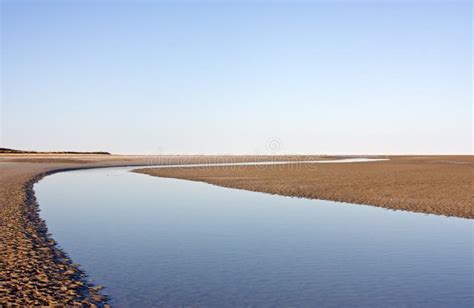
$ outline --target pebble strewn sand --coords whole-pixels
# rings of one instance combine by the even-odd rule
[[[64,252],[57,248],[55,241],[48,234],[46,224],[39,216],[37,203],[32,189],[34,182],[40,178],[44,172],[48,172],[55,167],[63,168],[80,166],[77,162],[70,166],[64,165],[60,162],[51,164],[45,163],[32,163],[4,162],[0,159],[0,286],[0,306],[4,304],[33,305],[46,305],[59,304],[63,305],[106,306],[106,299],[101,295],[99,286],[89,285],[84,278],[84,274],[68,257]]]
[[[306,164],[262,166],[227,167],[173,168],[139,170],[135,172],[157,176],[200,181],[221,186],[282,195],[347,202],[351,203],[372,205],[392,209],[469,218],[474,218],[473,178],[474,156],[392,156],[389,161],[357,163],[323,164]]]

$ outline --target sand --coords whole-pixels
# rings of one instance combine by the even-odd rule
[[[136,165],[166,164],[215,163],[273,160],[273,157],[263,156],[256,157],[248,156],[131,156],[97,155],[1,154],[0,159],[0,306],[15,304],[22,305],[48,305],[107,306],[107,300],[100,291],[101,287],[88,284],[82,271],[63,251],[58,248],[54,240],[48,233],[46,224],[39,215],[39,208],[34,195],[33,184],[46,175],[59,171],[85,168],[115,166]],[[291,159],[313,159],[316,157],[299,157]]]
[[[392,156],[389,161],[335,164],[302,164],[263,166],[178,168],[141,169],[136,172],[155,176],[200,181],[221,186],[289,196],[329,200],[376,206],[389,209],[468,218],[474,218],[473,180],[474,156]]]

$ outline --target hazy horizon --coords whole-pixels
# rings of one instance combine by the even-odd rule
[[[472,154],[472,1],[397,1],[279,2],[206,2],[124,1],[113,3],[106,1],[1,1],[1,62],[0,147],[44,151],[107,151],[120,154],[439,154]]]

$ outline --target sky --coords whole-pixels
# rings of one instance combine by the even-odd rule
[[[115,153],[158,154],[472,154],[473,135],[472,122],[472,1],[132,1],[18,1],[1,0],[1,64],[0,147],[35,150],[109,151]]]

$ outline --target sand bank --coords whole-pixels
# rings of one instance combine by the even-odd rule
[[[268,166],[169,168],[140,169],[135,172],[156,176],[199,181],[226,187],[290,196],[329,200],[377,206],[390,209],[469,218],[473,218],[474,199],[472,190],[474,163],[474,156],[391,156],[390,160],[366,163],[316,164],[296,164]]]

